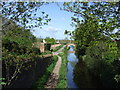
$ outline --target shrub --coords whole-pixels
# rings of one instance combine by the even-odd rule
[[[33,53],[40,55],[41,54],[40,49],[33,47],[35,48],[31,48],[33,49]]]
[[[45,50],[50,50],[51,44],[47,43],[46,45],[45,43]]]

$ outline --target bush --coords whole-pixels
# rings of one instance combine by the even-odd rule
[[[41,54],[40,49],[33,47],[35,48],[31,48],[33,49],[33,53],[40,55]]]
[[[48,50],[50,50],[51,44],[47,43],[46,45],[45,43],[45,51]]]
[[[45,51],[47,52],[43,52],[42,55],[51,54],[53,53],[50,51]]]
[[[2,46],[10,52],[13,51],[13,52],[17,52],[18,49],[19,51],[19,47],[18,43],[17,43],[13,41],[7,40],[3,40],[2,42]]]
[[[32,48],[31,46],[31,48],[24,45],[20,45],[16,42],[8,40],[4,40],[2,45],[4,49],[5,48],[7,51],[8,49],[8,52],[20,55],[23,54],[28,54],[32,53],[40,55],[41,54],[39,49],[34,47]]]

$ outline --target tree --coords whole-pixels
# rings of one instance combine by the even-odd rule
[[[2,5],[2,9],[0,9],[2,12],[0,15],[0,16],[2,19],[2,33],[3,31],[2,40],[2,61],[3,59],[2,63],[3,71],[2,75],[5,79],[6,84],[4,85],[9,85],[17,79],[19,75],[18,74],[22,72],[20,71],[24,69],[23,67],[27,68],[24,66],[25,60],[32,60],[36,59],[33,57],[36,57],[41,54],[39,49],[31,46],[36,40],[36,38],[33,34],[32,36],[31,30],[36,27],[42,27],[43,25],[47,25],[50,20],[47,14],[44,13],[46,12],[41,12],[41,15],[36,15],[36,11],[42,6],[48,3],[40,2],[0,2],[0,5]],[[29,67],[30,66],[26,67],[29,68]]]
[[[62,5],[65,7],[61,8],[62,9],[66,11],[75,13],[74,14],[74,17],[72,17],[73,23],[76,27],[80,22],[86,21],[85,20],[90,18],[91,19],[92,19],[97,22],[98,22],[99,26],[99,31],[105,35],[111,37],[111,39],[114,35],[114,39],[116,36],[116,39],[118,35],[116,34],[114,34],[112,33],[114,29],[118,29],[120,26],[119,21],[120,11],[119,13],[120,9],[120,2],[81,2],[77,1],[79,2],[66,2]],[[82,20],[79,19],[82,17]],[[120,30],[116,31],[119,32],[119,31]]]
[[[73,36],[75,40],[76,46],[76,48],[80,48],[78,49],[77,50],[77,55],[84,55],[85,53],[86,47],[90,46],[91,42],[91,41],[95,41],[99,40],[102,35],[101,35],[99,31],[98,33],[98,23],[92,20],[93,19],[89,20],[88,19],[83,22],[84,23],[79,24],[79,26],[75,29],[73,35],[75,36]]]
[[[13,41],[19,44],[20,45],[24,45],[30,47],[32,46],[32,43],[36,41],[36,37],[33,35],[32,34],[30,31],[30,29],[25,29],[22,27],[16,24],[15,22],[11,21],[11,24],[10,24],[4,28],[3,27],[2,34],[3,34],[2,37],[3,42],[7,40],[8,41]],[[9,19],[2,18],[7,21]]]
[[[47,25],[47,24],[51,19],[48,18],[48,14],[45,14],[45,12],[41,12],[41,16],[37,16],[35,12],[42,6],[46,4],[47,4],[49,3],[41,2],[2,2],[0,3],[2,6],[2,17],[4,17],[8,19],[6,24],[6,20],[4,23],[3,21],[3,28],[4,28],[11,23],[11,20],[20,25],[25,26],[23,27],[28,28],[41,27],[43,25]],[[32,22],[31,24],[29,23]],[[34,23],[36,24],[33,24]]]
[[[119,31],[120,23],[119,25],[120,19],[119,20],[120,14],[120,2],[66,2],[62,5],[64,6],[62,9],[69,12],[73,12],[74,13],[74,17],[72,17],[73,25],[75,25],[76,29],[75,29],[73,34],[76,44],[76,53],[78,58],[80,59],[78,64],[79,64],[77,68],[75,68],[77,79],[78,80],[82,72],[83,73],[87,73],[93,76],[90,77],[96,77],[97,84],[98,82],[101,87],[119,87],[120,82],[118,84],[119,78],[120,77],[115,75],[119,75],[120,71],[119,70],[119,64],[115,63],[115,61],[113,61],[117,58],[120,58],[119,54],[117,53],[118,49],[117,43],[116,42],[112,42],[112,38],[117,39],[119,38],[120,34],[120,29]],[[84,66],[80,64],[80,62],[84,62],[85,63],[85,67],[84,67],[86,71],[80,71],[80,67],[81,68]],[[116,29],[117,30],[116,33],[114,33],[112,32]],[[81,81],[82,83],[82,79],[78,81]],[[114,79],[115,76],[116,81]],[[68,32],[69,31],[65,32],[68,33]],[[88,77],[84,77],[86,78],[88,78]],[[79,75],[78,73],[79,71]]]
[[[45,40],[48,44],[49,43],[54,44],[55,43],[55,39],[54,38],[46,37]]]
[[[5,21],[6,25],[5,29],[4,27],[2,31],[3,32],[2,39],[2,63],[3,71],[2,75],[5,79],[6,84],[4,85],[10,85],[12,81],[16,80],[17,79],[17,75],[19,74],[24,65],[23,64],[26,58],[26,60],[27,60],[31,58],[32,61],[34,55],[38,56],[37,55],[39,54],[40,56],[40,50],[36,48],[32,47],[33,42],[37,41],[36,40],[36,38],[30,31],[30,29],[24,29],[26,28],[19,26],[21,25],[17,25],[13,20],[9,21],[11,22],[8,26],[7,24],[9,20],[10,19],[4,18],[2,19]],[[11,71],[11,67],[15,67],[13,68],[12,69],[12,74]]]
[[[73,31],[73,37],[76,41],[76,42],[79,46],[80,44],[79,49],[82,48],[81,45],[84,47],[85,46],[87,45],[88,46],[91,41],[94,40],[94,41],[97,40],[103,39],[104,37],[113,38],[115,39],[120,37],[119,36],[120,34],[117,34],[120,32],[119,28],[120,26],[119,22],[120,10],[120,2],[81,2],[77,1],[79,2],[64,2],[63,4],[63,8],[61,7],[59,7],[63,10],[74,13],[74,17],[71,17],[72,21],[73,21],[72,24],[74,24],[76,28],[75,33]],[[70,31],[65,31],[65,33],[70,35],[72,34],[68,32]],[[117,29],[117,32],[115,33],[112,32],[116,29]],[[109,39],[108,39],[106,40],[111,40]],[[82,21],[81,19],[82,17]]]

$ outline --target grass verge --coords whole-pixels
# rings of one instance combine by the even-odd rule
[[[53,48],[53,52],[55,52],[59,50],[59,49],[63,47],[63,45],[61,45],[59,46],[54,49]]]
[[[50,51],[45,51],[47,52],[43,52],[42,55],[52,54],[52,52]]]
[[[44,90],[44,86],[47,82],[50,76],[50,75],[52,72],[55,66],[58,59],[58,57],[57,56],[53,56],[52,61],[52,62],[48,67],[44,73],[38,80],[39,81],[37,81],[33,84],[32,89],[37,90],[41,90],[42,87]]]
[[[67,61],[68,63],[67,58],[67,48],[66,48],[62,51],[63,52],[58,55],[61,56],[62,60],[61,68],[60,69],[59,74],[59,78],[56,88],[67,88],[67,76],[66,78],[67,70]]]

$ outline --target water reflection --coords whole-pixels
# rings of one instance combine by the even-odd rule
[[[78,61],[78,60],[74,53],[68,53],[67,60],[68,58],[68,66],[67,64],[68,71],[67,76],[68,88],[78,88],[73,79],[74,75],[73,76],[73,71],[75,66]],[[74,49],[73,45],[72,47],[71,45],[69,51],[73,51]]]

